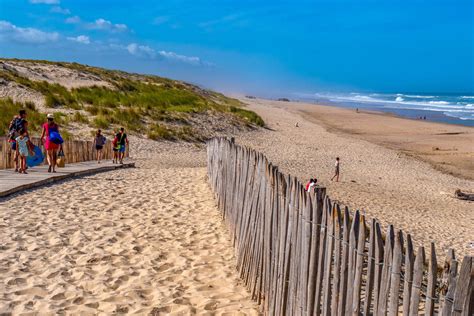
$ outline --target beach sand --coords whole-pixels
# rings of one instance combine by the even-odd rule
[[[474,203],[453,198],[454,190],[474,191],[474,181],[457,177],[442,171],[431,162],[426,162],[425,147],[432,144],[442,148],[457,147],[461,158],[449,159],[447,155],[434,158],[449,161],[451,173],[467,175],[473,172],[474,152],[474,128],[408,120],[387,115],[360,113],[347,109],[292,102],[283,102],[258,99],[254,100],[242,99],[253,110],[263,117],[268,126],[266,131],[237,136],[236,142],[245,144],[265,154],[282,172],[296,176],[303,182],[311,178],[318,178],[320,185],[327,187],[328,196],[353,210],[360,209],[370,218],[378,218],[383,225],[393,224],[395,228],[411,234],[415,244],[428,246],[431,241],[435,242],[439,258],[444,258],[446,249],[454,248],[458,257],[469,254],[474,255],[474,249],[470,243],[474,241]],[[341,179],[338,183],[330,181],[334,171],[334,163],[337,156],[341,157]],[[407,147],[412,148],[407,155]],[[300,127],[294,127],[297,121]],[[463,134],[449,134],[459,132]]]
[[[257,307],[238,278],[231,241],[215,204],[214,197],[207,183],[204,150],[193,145],[177,145],[133,139],[138,168],[104,173],[64,182],[15,196],[0,203],[0,313],[79,314],[98,314],[127,313],[160,315],[219,314],[257,314]]]
[[[79,314],[94,314],[128,313],[164,315],[213,314],[258,314],[258,309],[238,277],[232,245],[206,180],[206,145],[159,142],[131,138],[132,152],[138,168],[104,173],[64,182],[21,194],[0,202],[0,313]],[[436,243],[440,263],[448,248],[454,248],[458,258],[474,252],[469,243],[474,241],[474,204],[453,198],[454,189],[474,190],[474,183],[462,169],[471,171],[472,153],[472,129],[425,122],[410,121],[385,115],[362,113],[343,109],[257,99],[244,101],[266,121],[268,128],[236,135],[237,143],[248,145],[262,152],[285,173],[295,175],[302,181],[316,177],[332,199],[379,219],[383,225],[391,224],[412,235],[415,245]],[[423,145],[430,141],[441,149],[456,147],[461,159],[441,155],[435,159],[449,160],[449,171],[423,156]],[[330,182],[336,156],[341,157],[341,182]],[[462,173],[464,178],[453,176]]]

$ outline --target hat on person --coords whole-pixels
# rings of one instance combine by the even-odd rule
[[[49,119],[53,119],[54,117],[54,115],[50,113],[51,114],[47,114],[47,118]]]

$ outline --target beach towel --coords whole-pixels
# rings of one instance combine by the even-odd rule
[[[34,167],[39,165],[43,163],[44,157],[44,156],[40,147],[36,146],[35,145],[33,151],[34,155],[30,155],[26,158],[26,162],[28,167]]]

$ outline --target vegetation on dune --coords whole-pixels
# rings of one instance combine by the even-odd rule
[[[229,98],[221,94],[201,89],[195,86],[160,77],[130,74],[72,63],[58,63],[46,61],[30,61],[38,63],[61,66],[94,75],[108,83],[110,87],[102,86],[95,86],[76,88],[70,90],[58,84],[52,84],[45,81],[34,81],[20,75],[14,71],[0,71],[0,77],[37,91],[44,95],[46,107],[79,110],[85,110],[93,117],[89,118],[79,112],[62,121],[86,124],[92,127],[104,129],[119,125],[132,131],[139,132],[144,124],[148,126],[148,137],[155,139],[165,139],[202,140],[199,136],[194,135],[195,131],[188,125],[188,118],[194,114],[211,112],[226,113],[240,122],[250,126],[263,126],[264,122],[256,113],[243,109],[240,101]]]
[[[147,137],[154,140],[162,139],[169,140],[201,141],[203,140],[195,133],[191,127],[187,126],[174,127],[170,127],[158,124],[153,124],[149,129],[147,133]]]
[[[262,118],[255,113],[255,112],[236,107],[232,106],[231,105],[230,110],[233,114],[234,113],[244,119],[258,126],[262,127],[264,126],[264,122]]]
[[[38,112],[34,104],[30,102],[14,102],[12,99],[9,98],[5,99],[0,99],[0,125],[4,135],[8,134],[8,128],[9,124],[15,115],[17,115],[21,109],[25,109],[27,112],[28,129],[30,133],[37,134],[41,132],[41,127],[46,121],[46,114]],[[67,122],[65,119],[65,114],[59,112],[54,113],[55,121],[59,124],[66,124]],[[62,132],[64,138],[68,139],[70,135],[65,131]]]

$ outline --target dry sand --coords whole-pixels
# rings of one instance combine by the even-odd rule
[[[205,177],[205,146],[162,143],[132,139],[132,152],[139,168],[111,172],[65,182],[22,194],[0,202],[0,313],[29,313],[110,314],[116,312],[143,314],[257,314],[257,307],[238,278],[229,235],[221,220]],[[346,110],[293,103],[258,100],[245,101],[267,121],[269,129],[236,135],[237,141],[261,151],[284,172],[294,174],[302,181],[316,176],[332,198],[355,209],[363,209],[368,215],[412,234],[415,243],[427,245],[434,240],[439,252],[453,247],[459,256],[474,253],[468,244],[474,241],[474,204],[454,199],[452,195],[456,188],[474,191],[474,181],[444,173],[418,158],[416,148],[407,156],[403,144],[425,144],[420,132],[429,131],[431,139],[444,148],[438,141],[450,136],[468,137],[455,145],[466,149],[466,157],[473,157],[469,148],[470,134],[444,134],[462,130],[472,133],[472,129],[424,122],[414,122],[371,114],[358,114]],[[341,156],[341,183],[330,182],[336,156]],[[470,164],[456,158],[448,171],[456,174]],[[386,133],[398,125],[403,124],[403,136]],[[445,253],[438,252],[440,261]],[[401,147],[393,146],[396,141]]]
[[[240,281],[236,272],[232,246],[215,204],[212,193],[207,184],[203,150],[192,145],[178,146],[134,139],[133,152],[141,154],[137,159],[138,168],[105,173],[65,182],[22,194],[0,202],[0,313],[79,314],[98,314],[127,313],[160,315],[219,314],[257,314],[257,307]],[[151,161],[145,157],[155,157]]]
[[[423,150],[422,145],[428,140],[443,148],[448,147],[452,138],[459,137],[454,145],[463,149],[462,159],[450,160],[452,171],[459,174],[465,168],[471,172],[474,155],[474,129],[466,127],[413,121],[384,115],[358,113],[345,109],[299,103],[242,99],[255,111],[263,117],[270,129],[259,133],[253,133],[237,137],[237,142],[248,145],[262,152],[285,173],[297,176],[302,182],[314,177],[318,178],[320,183],[328,188],[328,195],[353,209],[361,209],[370,217],[378,218],[384,225],[393,224],[395,228],[411,234],[415,243],[429,246],[429,242],[434,241],[440,258],[444,258],[446,249],[454,248],[458,257],[468,254],[474,255],[473,243],[474,239],[474,203],[458,200],[452,197],[456,188],[474,192],[474,181],[453,176],[435,169],[432,164],[423,161],[413,149],[408,156],[392,144],[396,142],[401,149],[405,145]],[[341,157],[341,181],[337,183],[329,181],[334,172],[334,163],[337,156]],[[447,134],[460,131],[464,134],[453,135]],[[399,125],[398,135],[394,130]],[[294,126],[299,121],[299,128]],[[345,130],[341,126],[350,128]]]

